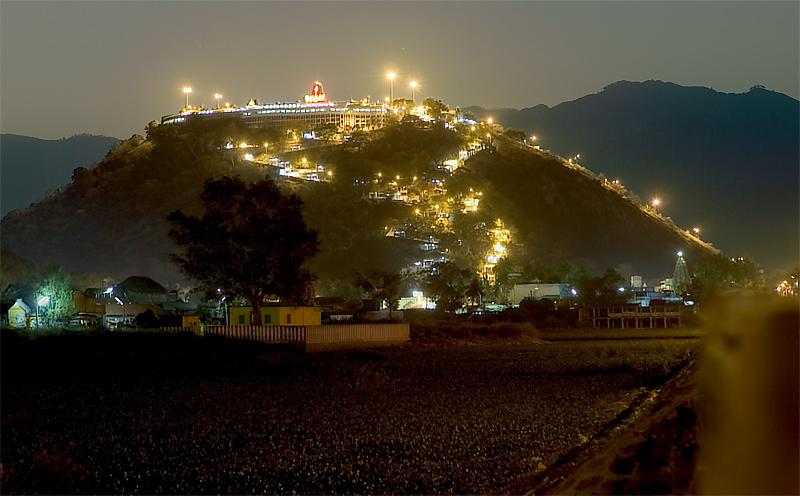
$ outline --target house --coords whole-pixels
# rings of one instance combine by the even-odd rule
[[[262,320],[261,325],[304,326],[311,325],[321,325],[321,308],[317,307],[295,306],[266,306],[261,308]],[[252,318],[252,311],[251,307],[245,307],[233,306],[229,308],[229,321],[230,325],[260,325],[257,323],[251,322]]]
[[[166,303],[169,299],[169,293],[167,289],[149,277],[139,276],[131,276],[115,286],[113,289],[113,295],[117,297],[124,298],[136,303],[155,304]]]
[[[30,318],[33,317],[31,313],[31,309],[20,297],[8,311],[8,322],[10,327],[20,329],[29,327]]]

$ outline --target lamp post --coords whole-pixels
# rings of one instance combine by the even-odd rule
[[[393,103],[393,80],[396,76],[394,72],[389,72],[387,76],[390,82],[390,93],[389,100],[391,106]]]
[[[40,319],[39,315],[40,311],[40,307],[47,304],[50,300],[50,296],[42,296],[37,302],[37,328],[41,327]]]
[[[224,96],[218,93],[214,95],[214,96],[217,101],[217,108],[220,108],[220,99]]]
[[[658,211],[658,205],[660,204],[660,200],[656,198],[652,202],[653,207],[655,212],[657,213]]]
[[[186,96],[186,106],[188,109],[189,105],[189,95],[192,91],[193,90],[189,87],[184,87],[183,90]]]
[[[418,84],[414,81],[410,82],[411,92],[412,99],[411,97],[412,103],[412,105],[415,101],[415,89],[417,85]]]

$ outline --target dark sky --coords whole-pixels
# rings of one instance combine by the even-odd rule
[[[723,92],[744,92],[757,83],[798,99],[800,2],[631,2],[111,2],[0,2],[0,132],[54,139],[86,132],[123,138],[142,131],[149,121],[174,112],[184,104],[183,86],[193,87],[190,104],[214,105],[213,93],[222,92],[224,100],[241,106],[250,98],[268,101],[294,101],[308,93],[315,79],[323,82],[329,99],[388,97],[387,71],[396,71],[395,96],[410,95],[409,81],[418,81],[417,97],[435,96],[451,106],[528,107],[543,103],[551,106],[597,92],[614,81],[659,79],[689,86],[707,86]]]

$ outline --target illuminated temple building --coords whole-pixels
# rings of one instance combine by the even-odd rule
[[[312,128],[332,124],[341,130],[363,129],[372,130],[384,126],[388,108],[382,104],[365,101],[353,101],[331,102],[327,100],[321,83],[316,81],[310,95],[306,95],[303,102],[287,103],[261,104],[251,99],[245,107],[227,106],[220,108],[210,109],[187,106],[182,109],[180,113],[166,116],[161,119],[162,124],[179,123],[195,118],[221,118],[226,117],[241,118],[247,127],[256,128],[289,129],[304,125]]]

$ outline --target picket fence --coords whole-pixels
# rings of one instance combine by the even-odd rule
[[[239,339],[272,344],[283,344],[299,347],[307,351],[321,351],[328,350],[391,345],[409,341],[410,336],[409,324],[353,324],[349,325],[278,326],[205,326],[203,333],[207,335],[215,335],[235,339]]]

